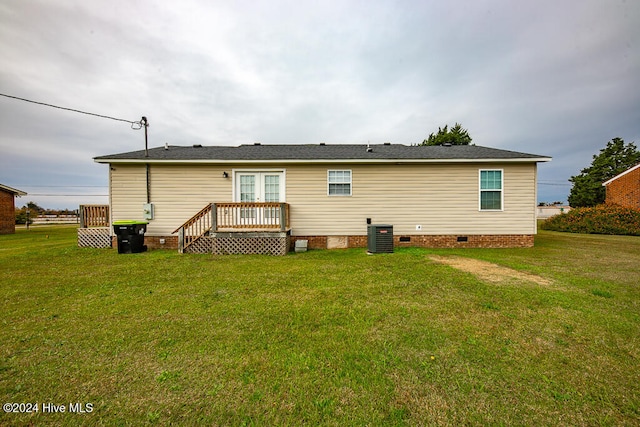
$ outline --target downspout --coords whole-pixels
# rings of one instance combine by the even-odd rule
[[[150,183],[150,164],[146,162],[146,203],[149,204],[151,200],[150,199],[150,190],[151,192]]]
[[[538,206],[538,177],[537,168],[538,164],[539,163],[535,162],[533,167],[534,169],[534,206]],[[534,235],[537,234],[538,230],[537,219],[537,208],[534,208],[533,227]]]

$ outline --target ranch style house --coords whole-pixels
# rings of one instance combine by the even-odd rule
[[[265,239],[274,239],[288,251],[296,240],[307,240],[309,248],[339,248],[366,247],[368,224],[386,224],[392,226],[395,246],[490,248],[532,246],[536,232],[537,163],[551,161],[550,157],[479,146],[412,146],[397,144],[346,145],[321,143],[300,145],[170,146],[96,157],[95,162],[108,165],[110,220],[148,220],[145,242],[150,248],[165,247],[187,252],[237,253],[264,252]]]

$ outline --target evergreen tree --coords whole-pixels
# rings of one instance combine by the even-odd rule
[[[461,124],[456,123],[450,130],[446,124],[443,129],[439,127],[437,134],[431,133],[428,138],[423,141],[420,145],[429,146],[450,144],[453,145],[469,145],[472,140],[467,130],[462,128]]]
[[[593,206],[604,203],[606,194],[605,189],[602,185],[603,183],[639,163],[640,163],[640,154],[633,142],[626,145],[622,139],[615,138],[608,142],[605,148],[601,149],[599,154],[593,156],[593,160],[590,166],[583,169],[579,175],[573,176],[568,180],[573,183],[568,200],[571,207],[584,207]]]

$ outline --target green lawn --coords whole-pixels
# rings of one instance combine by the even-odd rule
[[[394,254],[365,255],[364,250],[311,251],[284,257],[180,255],[172,250],[118,256],[117,250],[77,248],[74,228],[57,226],[24,230],[0,238],[0,392],[3,402],[38,403],[37,414],[0,413],[0,425],[552,425],[640,425],[640,238],[540,232],[534,248],[501,250],[445,250],[397,249]],[[474,275],[429,259],[432,255],[466,257],[487,261],[546,278],[546,284],[506,277],[498,281],[483,281]],[[80,403],[89,413],[68,413]],[[52,413],[52,404],[65,407],[67,413]]]

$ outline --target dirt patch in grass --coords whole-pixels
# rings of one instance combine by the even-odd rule
[[[472,274],[476,276],[480,279],[492,283],[501,283],[515,280],[520,281],[532,282],[539,285],[547,286],[553,284],[550,280],[534,274],[519,271],[485,261],[457,256],[443,256],[433,255],[428,258],[436,262],[447,265]]]

